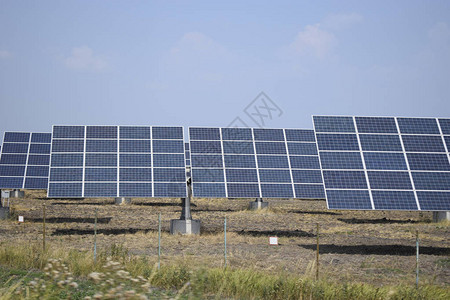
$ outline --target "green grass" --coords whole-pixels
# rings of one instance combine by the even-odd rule
[[[317,281],[307,276],[296,276],[285,273],[267,273],[251,269],[233,268],[205,268],[193,265],[192,261],[184,260],[164,261],[159,271],[156,267],[155,261],[151,258],[130,255],[125,247],[118,245],[113,245],[106,251],[99,253],[97,263],[93,263],[92,253],[78,251],[52,245],[44,253],[38,244],[10,245],[0,242],[0,300],[28,298],[33,299],[57,299],[61,298],[82,299],[96,295],[101,298],[108,296],[117,298],[128,295],[128,299],[138,299],[142,296],[152,299],[171,297],[186,299],[313,299],[396,299],[450,299],[450,288],[431,285],[416,286],[396,285],[394,281],[392,286],[377,287],[369,284],[357,284],[350,282],[333,282],[325,278]]]

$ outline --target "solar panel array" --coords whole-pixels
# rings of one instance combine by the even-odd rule
[[[312,199],[325,198],[314,134],[314,130],[288,129],[214,128],[189,127],[193,196],[200,197],[259,198],[297,198]]]
[[[420,210],[441,211],[450,210],[450,119],[383,117],[357,117],[313,116],[314,125],[326,195],[328,208],[335,209]]]
[[[48,182],[51,138],[51,133],[10,132],[5,132],[3,142],[0,160],[0,189],[47,189]]]
[[[48,197],[186,197],[186,183],[183,127],[132,126],[53,126],[49,186]]]

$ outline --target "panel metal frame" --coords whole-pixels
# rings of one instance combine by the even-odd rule
[[[289,154],[288,143],[316,144],[316,141],[288,141],[286,134],[286,130],[307,130],[314,134],[314,130],[310,129],[288,128],[284,129],[276,128],[278,130],[282,130],[284,141],[260,140],[256,140],[254,130],[257,129],[266,129],[264,128],[257,128],[239,127],[236,129],[247,129],[251,130],[252,140],[234,140],[223,139],[222,132],[227,127],[204,127],[197,126],[193,127],[189,127],[189,137],[191,136],[191,128],[215,128],[219,129],[220,137],[221,153],[222,165],[224,176],[224,181],[219,183],[224,185],[225,191],[224,199],[229,197],[228,188],[228,184],[250,184],[247,182],[229,182],[227,179],[226,170],[228,169],[225,164],[225,155],[248,155],[254,157],[256,168],[242,168],[234,167],[231,169],[255,169],[257,176],[257,182],[259,194],[257,198],[263,198],[262,189],[261,185],[280,184],[291,184],[292,198],[297,199],[295,185],[300,185],[311,186],[311,185],[323,187],[323,181],[320,183],[294,183],[292,172],[295,170],[315,170],[319,171],[319,169],[304,169],[292,168],[291,163],[291,157],[301,156],[308,157],[315,157],[320,161],[318,158],[318,153],[314,155],[298,154]],[[290,183],[265,182],[263,184],[260,179],[260,170],[267,170],[265,169],[281,170],[285,170],[289,171],[290,177]],[[286,156],[288,163],[287,168],[260,168],[258,161],[258,155],[263,156]],[[224,153],[224,142],[228,141],[237,142],[241,141],[252,142],[253,154],[243,153]],[[273,142],[282,143],[286,151],[286,154],[261,154],[256,152],[256,142]],[[193,177],[193,196],[196,197],[195,190],[195,184],[216,184],[219,182],[197,182]],[[197,154],[192,152],[192,146],[190,147],[191,161],[191,168],[194,172],[195,169],[208,169],[208,167],[196,167],[192,165],[192,157]],[[206,142],[211,141],[211,139],[190,139],[189,142],[203,141]],[[218,153],[201,153],[201,155],[218,155]],[[241,198],[256,198],[254,197],[242,196]],[[306,198],[302,197],[301,199],[318,199],[316,198]],[[208,196],[197,196],[200,197],[210,197]],[[211,198],[215,198],[217,196],[211,196]],[[287,197],[279,197],[283,199]],[[215,169],[216,167],[209,167]]]
[[[417,206],[417,210],[422,210],[419,197],[417,192],[439,192],[448,193],[450,198],[450,191],[444,190],[431,190],[417,189],[413,179],[413,174],[416,172],[426,172],[430,173],[437,172],[441,172],[450,173],[450,171],[434,170],[411,170],[407,155],[410,153],[419,153],[444,154],[444,152],[430,152],[406,151],[402,136],[439,136],[441,138],[449,164],[450,164],[450,155],[449,150],[445,142],[445,137],[450,135],[450,134],[444,135],[439,120],[448,118],[413,117],[403,117],[369,116],[325,116],[313,115],[312,118],[314,130],[317,139],[317,135],[322,133],[339,135],[340,134],[354,134],[357,136],[359,147],[359,151],[351,150],[319,150],[319,143],[316,143],[321,167],[322,181],[324,171],[320,157],[320,152],[360,152],[364,169],[360,170],[365,172],[368,188],[366,189],[345,189],[327,188],[324,183],[325,192],[333,190],[365,191],[369,192],[372,208],[373,210],[377,210],[374,203],[373,198],[372,191],[409,191],[413,192],[415,200]],[[402,171],[408,173],[412,188],[407,190],[379,189],[372,189],[369,182],[368,171],[390,171],[394,172],[399,170],[367,170],[364,154],[367,153],[378,153],[399,153],[403,154],[406,163],[407,169]],[[370,151],[362,150],[362,147],[360,139],[361,136],[370,134],[377,135],[391,135],[398,136],[402,147],[402,151]],[[397,129],[397,133],[359,133],[356,118],[360,118],[393,118]],[[321,117],[352,118],[354,123],[355,132],[341,132],[337,131],[333,132],[328,131],[324,132],[316,131],[316,126],[314,117]],[[398,119],[406,119],[424,119],[435,120],[436,124],[439,129],[439,134],[421,133],[401,133]],[[341,171],[344,169],[333,169],[333,171]],[[327,197],[327,208],[330,209],[330,208]],[[333,208],[336,209],[350,209],[348,208]],[[358,210],[358,208],[349,208],[351,209]]]
[[[2,187],[2,189],[27,189],[31,190],[36,189],[41,189],[39,188],[26,188],[26,182],[27,178],[34,179],[46,179],[48,184],[49,175],[50,171],[49,169],[47,176],[28,176],[27,173],[29,162],[30,155],[43,156],[50,156],[51,149],[49,153],[30,153],[31,147],[32,144],[47,145],[51,145],[51,139],[49,143],[36,142],[32,142],[32,138],[33,134],[53,134],[49,132],[35,132],[13,131],[5,131],[3,137],[3,142],[1,148],[0,155],[0,159],[3,154],[4,146],[8,144],[28,144],[28,149],[26,155],[26,160],[25,164],[2,164],[2,166],[25,166],[23,176],[0,176],[0,178],[22,177],[22,187]],[[29,134],[28,142],[5,142],[5,137],[7,133],[24,133]],[[10,155],[25,155],[25,153],[4,153]],[[30,165],[33,166],[47,166],[50,170],[50,161],[48,165]]]
[[[181,154],[185,155],[185,141],[184,130],[182,126],[159,126],[155,125],[151,126],[139,125],[53,125],[52,132],[56,126],[80,127],[84,127],[84,138],[52,138],[52,146],[54,140],[82,140],[84,144],[83,151],[83,166],[74,168],[82,168],[83,178],[82,176],[82,181],[51,181],[50,176],[52,169],[61,168],[68,168],[65,166],[52,166],[52,156],[56,153],[66,154],[75,153],[82,153],[80,152],[55,152],[51,149],[49,178],[48,183],[48,196],[50,196],[50,185],[53,183],[64,183],[68,184],[73,183],[82,183],[82,188],[81,195],[60,196],[56,195],[52,195],[52,197],[65,198],[80,198],[91,197],[89,198],[106,197],[104,196],[86,196],[85,189],[87,183],[116,184],[116,195],[113,197],[121,197],[120,187],[121,183],[132,184],[137,184],[141,183],[151,184],[152,189],[151,196],[136,196],[136,198],[143,197],[173,198],[186,197],[187,194],[186,175],[183,181],[159,181],[155,184],[183,184],[185,189],[185,194],[178,196],[169,196],[159,195],[155,196],[155,191],[154,168],[167,168],[165,167],[154,167],[154,156],[153,141],[158,140],[164,140],[179,141],[183,143],[182,151],[178,153],[166,153],[169,154]],[[111,154],[113,153],[117,155],[117,163],[115,167],[117,171],[117,177],[115,181],[91,181],[87,182],[85,179],[86,173],[86,153],[107,154]],[[144,154],[151,155],[151,166],[134,166],[131,168],[150,168],[152,175],[152,181],[120,181],[120,169],[125,167],[120,167],[120,154]],[[117,151],[113,152],[87,152],[86,146],[88,140],[117,140]],[[124,140],[143,141],[150,141],[151,147],[150,152],[121,152],[120,147],[120,142]],[[107,127],[117,127],[117,138],[87,138],[87,128],[92,126]],[[136,138],[120,138],[120,127],[145,127],[150,131],[150,135],[148,139]],[[172,127],[181,128],[182,136],[180,139],[160,139],[162,138],[153,139],[153,128],[174,128]],[[185,175],[186,173],[186,161],[184,158],[183,163],[184,163],[183,167],[169,167],[176,169],[182,169]],[[112,167],[96,166],[94,168],[110,168]],[[161,154],[165,154],[163,151]]]

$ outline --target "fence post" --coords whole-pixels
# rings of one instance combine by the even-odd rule
[[[45,252],[46,246],[46,240],[45,242],[46,236],[46,207],[44,202],[43,207],[43,252]]]
[[[94,264],[96,264],[97,250],[97,219],[97,207],[95,210],[94,231]]]
[[[316,280],[320,279],[319,278],[319,223],[317,223],[317,227],[316,232],[317,241],[316,258]]]
[[[417,289],[419,285],[419,233],[417,229],[416,231],[416,285]]]
[[[160,264],[161,248],[161,213],[159,213],[158,222],[158,262],[157,267],[158,265],[158,270],[160,270]]]
[[[224,268],[228,267],[227,266],[227,246],[226,248],[227,244],[226,237],[227,223],[226,216],[224,219]]]

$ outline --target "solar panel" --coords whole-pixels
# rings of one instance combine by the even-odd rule
[[[450,119],[422,118],[376,117],[320,116],[313,116],[314,125],[328,208],[332,209],[393,210],[422,210],[439,211],[450,210],[450,158],[449,154],[450,130]]]
[[[5,132],[1,151],[0,164],[0,189],[47,189],[48,181],[50,153],[51,137],[51,133],[10,132]]]
[[[48,197],[186,197],[186,184],[184,138],[182,127],[136,126],[53,126],[53,132],[51,154],[49,188]]]
[[[198,197],[261,198],[288,198],[321,199],[325,198],[316,145],[316,141],[313,130],[293,129],[230,128],[211,128],[189,127],[190,144],[190,159],[192,174],[192,180],[193,196]]]

